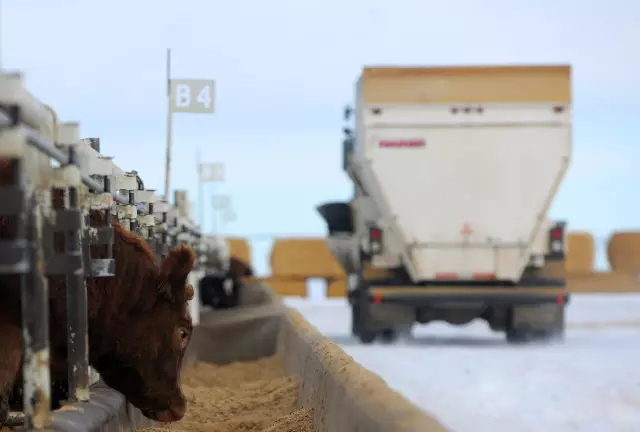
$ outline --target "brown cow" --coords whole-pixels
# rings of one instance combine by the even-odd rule
[[[186,285],[186,279],[194,264],[195,256],[192,250],[184,245],[171,250],[159,267],[146,241],[136,234],[127,231],[114,223],[115,235],[113,252],[116,263],[116,276],[111,278],[87,278],[90,363],[101,375],[104,382],[121,393],[148,418],[165,422],[176,421],[182,418],[186,409],[186,401],[179,385],[179,373],[183,356],[192,334],[192,325],[187,302],[193,297],[193,287]],[[8,409],[8,392],[20,377],[21,343],[21,330],[19,294],[15,288],[17,280],[14,276],[0,276],[0,425],[5,421]],[[66,291],[63,277],[49,277],[50,309],[51,361],[52,381],[66,383],[67,369],[66,312]],[[0,217],[0,238],[11,236],[12,227],[9,219]]]
[[[185,283],[196,258],[191,248],[183,246],[173,249],[158,267],[153,253],[146,242],[138,235],[125,230],[115,223],[116,240],[113,249],[116,262],[116,276],[112,278],[87,278],[90,364],[99,372],[105,384],[119,391],[148,417],[160,421],[177,421],[185,414],[186,402],[179,386],[179,374],[183,356],[191,337],[192,325],[187,301],[193,298],[193,288]],[[51,334],[52,357],[65,360],[55,369],[52,361],[52,375],[58,377],[66,374],[67,341],[66,336],[66,298],[64,281],[52,282],[50,288],[52,329]]]
[[[21,335],[22,331],[20,323],[21,322],[19,297],[15,296],[9,296],[3,283],[0,283],[0,430],[6,420],[9,410],[8,397],[17,373],[21,365],[21,346],[22,342]]]

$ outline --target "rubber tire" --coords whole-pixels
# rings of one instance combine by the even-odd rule
[[[506,339],[509,344],[522,344],[532,342],[542,342],[556,339],[560,340],[564,340],[564,329],[552,330],[542,330],[538,331],[530,330],[524,330],[508,329],[506,332]]]
[[[363,331],[361,330],[357,336],[361,343],[366,344],[371,344],[375,341],[377,336],[376,332],[370,331]]]
[[[532,340],[530,332],[526,331],[521,331],[514,329],[507,329],[505,333],[506,333],[506,341],[510,344],[523,344],[528,342]]]
[[[355,301],[352,307],[352,324],[351,322],[352,330],[352,335],[358,338],[362,344],[369,344],[373,343],[378,335],[378,333],[374,331],[368,330],[364,328],[363,321],[360,317],[360,307]]]
[[[357,318],[359,314],[358,308],[359,308],[355,302],[352,304],[351,311],[351,331],[352,335],[357,337],[359,335],[360,323],[359,323]]]
[[[391,344],[395,342],[398,338],[398,332],[394,329],[391,328],[383,330],[380,334],[380,337],[382,342],[387,344]]]

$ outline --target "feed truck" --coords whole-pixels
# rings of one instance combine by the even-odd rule
[[[357,81],[354,108],[345,108],[345,121],[354,113],[355,128],[344,128],[343,166],[354,186],[354,198],[349,202],[330,202],[316,208],[328,225],[327,245],[348,275],[348,298],[352,311],[352,333],[364,343],[372,343],[377,337],[390,341],[400,332],[410,331],[414,323],[441,321],[461,325],[481,317],[493,331],[504,332],[509,343],[563,337],[565,324],[565,306],[569,299],[565,286],[566,221],[550,221],[548,211],[569,166],[572,146],[571,93],[571,66],[546,65],[542,66],[474,67],[365,67]]]

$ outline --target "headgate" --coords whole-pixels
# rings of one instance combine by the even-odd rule
[[[176,191],[175,205],[160,199],[152,189],[147,189],[136,171],[125,172],[113,163],[113,158],[101,155],[99,138],[80,139],[78,123],[59,123],[54,111],[34,98],[24,87],[22,75],[17,73],[0,74],[0,277],[16,277],[20,286],[6,286],[0,281],[0,290],[19,290],[23,332],[23,378],[24,430],[46,430],[51,423],[49,352],[49,316],[48,277],[63,277],[66,282],[69,391],[69,402],[88,401],[90,397],[90,383],[86,277],[113,277],[117,271],[113,254],[114,232],[111,221],[117,221],[126,229],[138,233],[147,240],[159,259],[163,258],[171,247],[184,243],[192,247],[200,257],[202,248],[200,232],[188,213],[186,191]],[[22,421],[21,415],[17,414],[13,418]],[[199,258],[196,265],[203,265]]]

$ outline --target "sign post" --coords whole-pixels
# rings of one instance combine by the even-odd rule
[[[222,216],[221,223],[226,223],[233,222],[236,217],[231,207],[232,204],[230,195],[217,194],[212,196],[212,205],[214,212],[214,232],[217,227],[218,217],[220,213]]]
[[[171,165],[172,133],[172,123],[173,113],[189,113],[212,114],[214,111],[214,93],[215,81],[206,79],[171,79],[171,51],[167,48],[167,92],[168,106],[167,129],[167,142],[165,176],[165,187],[164,200],[169,203]]]
[[[200,153],[198,150],[197,161],[198,172],[199,200],[198,204],[199,208],[199,221],[201,230],[204,230],[204,219],[205,221],[203,198],[204,200],[203,187],[204,183],[215,182],[223,182],[225,177],[225,165],[222,163],[202,163],[201,160]],[[214,223],[214,231],[215,229],[215,221]]]

